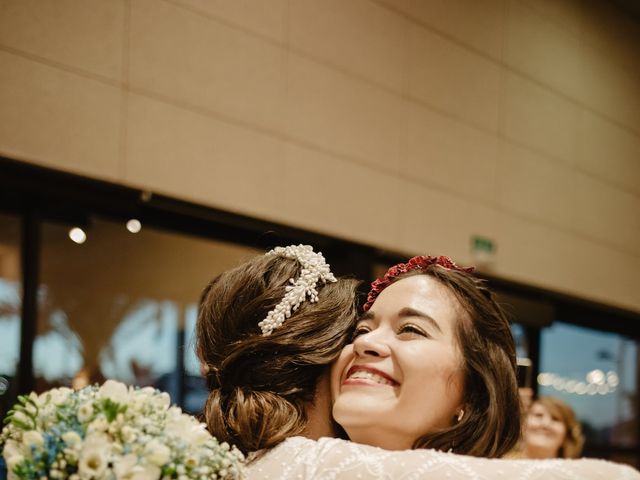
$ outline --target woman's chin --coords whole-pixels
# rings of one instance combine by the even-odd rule
[[[394,415],[394,406],[396,399],[391,388],[365,387],[355,388],[344,389],[336,399],[333,405],[333,415],[338,423],[344,422],[361,426],[364,425],[374,425],[379,422],[381,418],[386,418]]]

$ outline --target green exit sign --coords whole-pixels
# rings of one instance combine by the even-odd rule
[[[495,253],[496,249],[495,244],[492,240],[485,237],[473,236],[472,239],[472,252]]]
[[[475,235],[471,237],[471,255],[475,262],[488,266],[492,265],[495,261],[496,245],[493,240],[486,237],[478,236]]]

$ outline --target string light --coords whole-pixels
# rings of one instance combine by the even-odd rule
[[[142,226],[140,221],[136,219],[131,219],[127,221],[126,226],[127,230],[132,233],[137,233],[141,231]]]
[[[610,370],[605,374],[601,369],[596,369],[589,372],[585,375],[586,382],[564,377],[554,373],[548,372],[541,372],[537,377],[537,383],[542,386],[550,387],[556,390],[579,395],[606,395],[615,392],[616,388],[619,384],[619,378],[616,372]]]
[[[82,244],[86,241],[87,237],[87,236],[83,229],[82,229],[78,227],[73,227],[75,228],[70,229],[68,234],[70,239],[74,242],[78,244]]]

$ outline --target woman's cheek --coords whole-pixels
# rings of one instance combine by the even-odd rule
[[[331,392],[332,402],[334,402],[340,390],[341,381],[343,374],[353,358],[354,353],[353,344],[349,344],[344,347],[339,356],[333,363],[331,366]]]

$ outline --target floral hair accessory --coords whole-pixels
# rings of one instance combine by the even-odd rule
[[[415,256],[406,263],[400,263],[389,268],[385,275],[377,279],[371,284],[371,288],[368,294],[367,301],[363,307],[364,312],[368,311],[377,297],[386,287],[390,285],[395,278],[402,274],[415,270],[428,268],[429,266],[436,265],[449,270],[453,270],[465,273],[470,273],[474,271],[474,267],[459,267],[448,256]]]
[[[259,323],[263,336],[270,335],[274,329],[280,327],[291,314],[296,311],[302,302],[308,297],[310,302],[315,303],[318,299],[317,285],[319,281],[324,283],[337,281],[321,253],[314,252],[312,246],[299,244],[283,247],[278,247],[266,253],[266,256],[280,256],[297,260],[302,266],[298,279],[291,278],[287,286],[285,295],[279,304],[267,314],[266,318]]]
[[[32,480],[40,479],[71,480],[96,479],[136,479],[155,480],[176,478],[185,479],[213,478],[231,480],[243,478],[244,458],[240,451],[224,442],[220,443],[208,433],[205,425],[170,404],[169,395],[149,387],[139,389],[108,379],[102,386],[92,385],[76,391],[64,387],[50,390],[38,395],[19,396],[19,401],[8,414],[5,420],[6,425],[0,435],[0,447],[7,466],[9,479]]]

